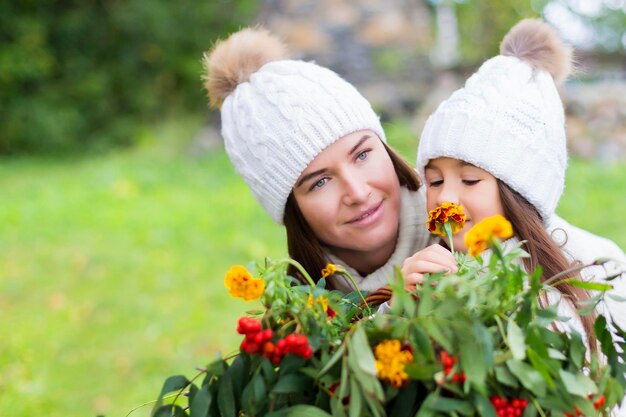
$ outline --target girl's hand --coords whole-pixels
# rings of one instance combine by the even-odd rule
[[[423,283],[425,279],[424,276],[425,273],[436,273],[444,271],[449,272],[456,272],[458,269],[453,255],[449,250],[438,244],[434,244],[421,250],[405,260],[401,269],[404,279],[406,291],[411,291],[415,290],[417,284]]]

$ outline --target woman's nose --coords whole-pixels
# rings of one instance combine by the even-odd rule
[[[351,174],[345,174],[342,181],[343,193],[342,199],[345,205],[351,205],[360,204],[367,201],[369,195],[371,190],[366,180],[357,175]]]

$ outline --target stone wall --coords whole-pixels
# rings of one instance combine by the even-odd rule
[[[264,0],[258,21],[283,38],[289,46],[294,57],[314,61],[332,69],[357,86],[372,102],[378,111],[394,115],[410,113],[419,105],[420,100],[426,93],[428,84],[432,81],[433,73],[428,56],[432,44],[431,13],[424,0]]]

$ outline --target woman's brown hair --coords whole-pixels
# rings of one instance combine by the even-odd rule
[[[525,240],[524,249],[531,255],[523,260],[526,270],[532,272],[540,265],[542,269],[542,281],[545,281],[556,275],[573,267],[573,263],[568,261],[562,250],[547,232],[540,216],[536,209],[526,199],[498,179],[499,194],[504,210],[504,216],[514,225],[515,233],[519,240]],[[589,294],[586,290],[567,284],[558,284],[556,288],[574,309],[579,308],[581,303],[589,299]],[[594,353],[597,348],[597,340],[595,336],[593,325],[596,316],[593,312],[579,317],[585,331],[589,347]],[[539,301],[543,305],[547,305],[547,299],[543,298]]]
[[[317,282],[326,263],[325,252],[321,242],[315,235],[302,214],[292,192],[287,199],[283,221],[286,229],[288,250],[290,257],[300,263],[315,282]],[[383,142],[386,151],[389,155],[401,185],[412,191],[417,191],[420,186],[419,178],[413,168],[395,151]],[[289,266],[288,273],[303,282],[303,278],[295,267]],[[333,288],[329,283],[328,287]]]

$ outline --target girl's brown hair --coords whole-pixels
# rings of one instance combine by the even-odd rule
[[[322,244],[315,235],[302,214],[292,192],[287,199],[283,221],[286,229],[288,250],[290,257],[300,263],[310,276],[317,282],[326,263],[325,254]],[[412,191],[417,191],[420,186],[419,178],[413,168],[395,151],[383,142],[386,151],[389,155],[398,178],[400,185]],[[289,266],[288,273],[303,282],[303,278],[294,266]],[[332,288],[331,280],[328,287]]]
[[[500,196],[504,211],[504,215],[514,226],[516,236],[521,240],[525,240],[524,247],[531,257],[523,259],[526,270],[532,272],[540,265],[542,269],[542,282],[573,267],[573,263],[568,261],[562,250],[547,232],[539,214],[532,204],[501,181],[497,179]],[[567,284],[560,284],[555,287],[573,308],[580,308],[580,303],[590,299],[588,292],[581,288]],[[596,316],[593,312],[579,317],[585,331],[589,347],[594,353],[597,349],[597,342],[593,326]],[[548,305],[545,297],[539,301],[543,305]]]

